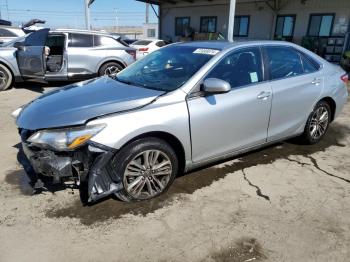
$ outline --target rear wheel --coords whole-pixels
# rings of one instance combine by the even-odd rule
[[[5,66],[1,64],[0,65],[0,91],[3,91],[7,89],[11,86],[13,79],[12,75],[9,69]]]
[[[117,171],[122,181],[123,189],[115,194],[121,201],[139,201],[153,198],[165,192],[172,183],[178,171],[178,160],[174,151],[170,145],[163,140],[156,138],[144,138],[131,143],[119,151],[112,161],[112,165]]]
[[[330,107],[328,103],[324,101],[319,101],[310,115],[306,124],[304,132],[302,136],[303,143],[304,142],[308,144],[315,144],[319,142],[323,138],[327,131],[328,130],[331,118],[331,111]]]
[[[118,73],[123,70],[123,67],[119,64],[115,62],[108,62],[101,66],[98,73],[100,77],[106,75],[110,77],[114,78],[117,74]]]

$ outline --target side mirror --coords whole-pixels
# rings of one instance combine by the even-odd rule
[[[22,42],[15,42],[13,45],[13,47],[19,49],[19,50],[23,50],[24,46]]]
[[[202,90],[206,93],[211,94],[217,94],[226,93],[230,91],[231,89],[231,87],[229,83],[223,80],[215,78],[209,78],[204,81]]]

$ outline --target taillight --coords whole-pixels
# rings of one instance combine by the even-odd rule
[[[349,81],[349,75],[347,74],[345,74],[341,76],[341,80],[345,83],[347,84]]]
[[[135,61],[136,59],[136,51],[134,50],[126,50],[127,53],[131,55],[134,59]]]
[[[140,48],[139,51],[142,52],[147,52],[148,50],[148,48]]]

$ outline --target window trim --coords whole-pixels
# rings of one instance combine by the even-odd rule
[[[309,58],[310,56],[306,54],[302,51],[292,46],[274,45],[263,45],[262,47],[261,45],[263,56],[264,56],[263,61],[266,72],[267,81],[270,82],[285,80],[291,79],[291,78],[303,76],[311,74],[318,72],[322,69],[322,65],[314,59],[313,58]],[[270,66],[269,59],[266,48],[269,48],[267,47],[280,48],[286,48],[295,51],[298,55],[302,66],[303,72],[304,73],[293,76],[275,79],[272,79]],[[303,56],[311,62],[318,66],[318,69],[314,72],[309,73],[305,73],[305,72],[301,56]]]
[[[281,37],[283,38],[284,37],[289,37],[293,38],[294,37],[295,29],[296,22],[297,16],[296,14],[285,14],[281,15],[278,15],[276,19],[275,27],[275,31],[274,36],[276,37],[280,35],[277,35],[277,27],[278,19],[280,18],[284,18],[283,23],[282,29],[282,33]],[[289,36],[287,36],[283,35],[284,28],[285,22],[285,18],[288,17],[293,17],[294,19],[293,23],[292,34]]]
[[[332,36],[333,34],[334,25],[335,21],[336,14],[334,13],[311,13],[309,17],[309,21],[307,31],[307,36],[310,37],[327,38]],[[330,32],[329,36],[320,36],[321,24],[320,26],[317,35],[310,35],[310,30],[311,22],[313,17],[317,17],[318,16],[322,16],[320,17],[327,16],[332,16],[332,20]],[[321,22],[322,24],[322,19]]]
[[[250,26],[250,20],[251,16],[249,15],[237,15],[239,16],[235,16],[234,19],[239,18],[239,19],[244,18],[248,18],[247,33],[248,34],[242,35],[238,34],[234,34],[234,37],[247,37],[249,36]],[[239,21],[239,26],[241,26],[241,21]],[[239,30],[240,32],[240,27]]]
[[[218,17],[216,16],[201,16],[200,19],[200,33],[217,33],[217,23]],[[210,19],[211,18],[215,18],[215,28],[214,32],[204,32],[202,28],[202,20],[206,19]]]
[[[178,33],[177,30],[177,21],[181,19],[181,20],[184,19],[188,19],[188,26],[192,25],[191,24],[191,17],[187,16],[183,16],[185,17],[175,17],[175,36],[182,36],[182,34],[176,34]]]

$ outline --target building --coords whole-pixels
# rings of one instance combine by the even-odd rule
[[[338,62],[342,54],[346,49],[350,49],[349,39],[350,23],[350,0],[137,0],[159,5],[159,38],[179,41],[185,34],[185,29],[189,27],[198,33],[219,33],[230,40],[230,33],[234,39],[276,39],[294,42],[302,45],[325,57],[331,61]]]
[[[158,39],[158,32],[159,28],[158,23],[144,23],[143,26],[143,31],[142,38],[145,39]]]

